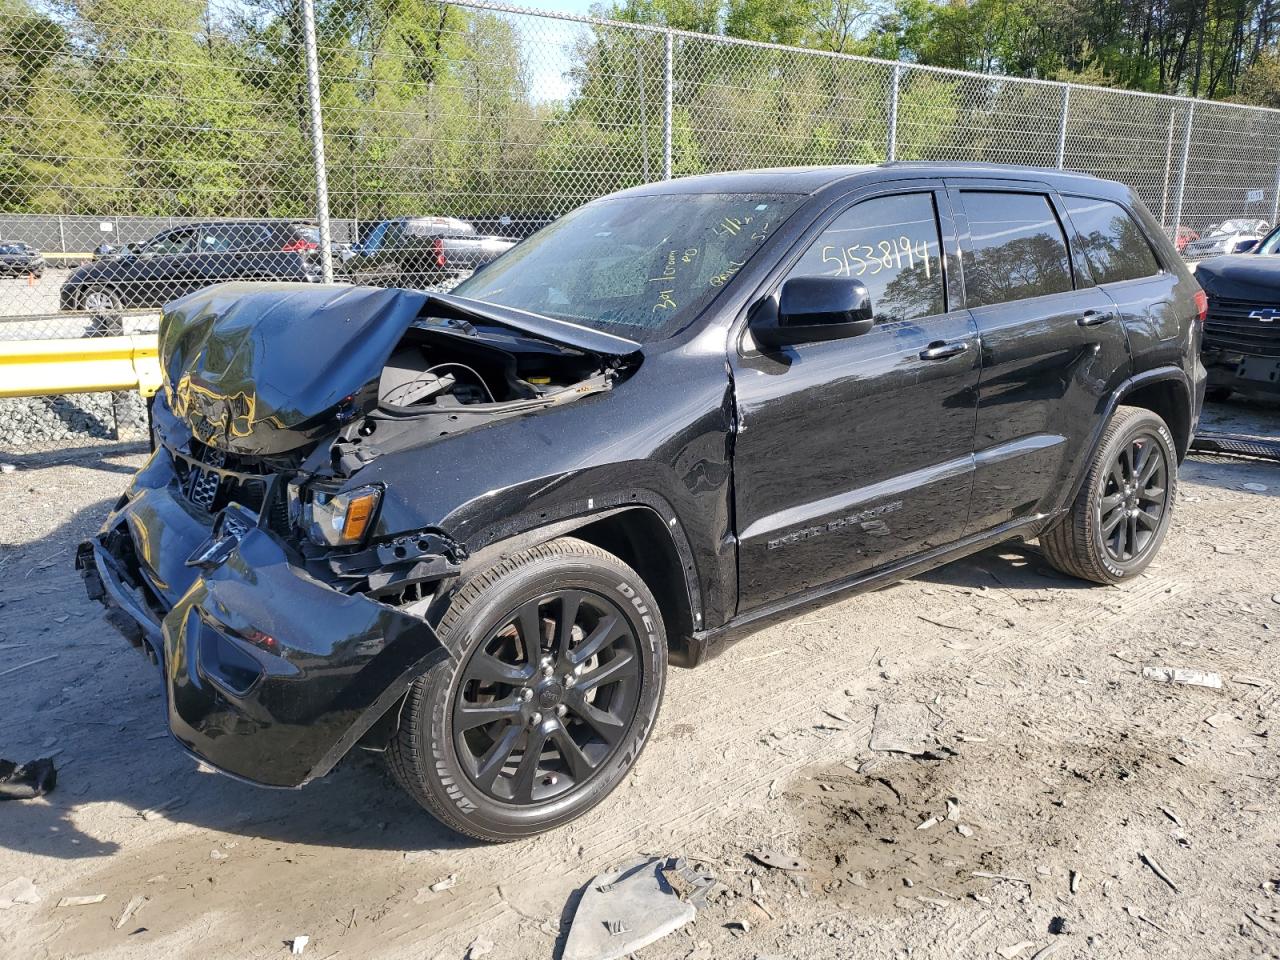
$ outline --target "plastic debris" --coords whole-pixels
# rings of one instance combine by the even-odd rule
[[[1264,484],[1253,482],[1247,482],[1241,485],[1243,489],[1253,492],[1265,492],[1268,490],[1268,486]]]
[[[1216,673],[1187,668],[1165,667],[1144,667],[1142,673],[1144,678],[1159,682],[1208,687],[1214,689],[1222,689],[1222,683],[1220,675]]]
[[[671,857],[661,868],[663,877],[681,899],[694,905],[695,909],[705,909],[707,897],[716,884],[715,876],[703,869],[695,868],[684,857]]]
[[[17,905],[29,905],[38,903],[43,899],[35,883],[29,877],[17,877],[0,887],[0,910],[7,910]]]
[[[476,937],[467,948],[466,956],[466,960],[478,960],[492,952],[494,945],[493,941],[488,940],[483,937]]]
[[[869,746],[871,750],[904,753],[917,756],[927,754],[936,746],[934,731],[935,716],[925,703],[882,703],[877,706]]]
[[[781,853],[768,849],[763,849],[749,855],[752,859],[764,866],[785,871],[802,871],[807,870],[811,867],[806,861],[792,854]]]
[[[1156,860],[1152,856],[1145,852],[1139,851],[1139,857],[1152,871],[1155,875],[1172,889],[1175,894],[1180,892],[1177,886],[1164,871]]]
[[[126,905],[124,909],[114,925],[114,929],[119,930],[137,913],[149,902],[149,898],[143,895],[135,895]]]
[[[458,878],[457,874],[451,874],[446,877],[430,885],[429,890],[433,893],[439,893],[450,889],[458,883]]]
[[[106,894],[99,894],[95,895],[73,896],[61,898],[56,907],[74,907],[91,905],[103,902],[106,898]]]
[[[0,759],[0,800],[19,800],[30,799],[45,795],[56,787],[57,775],[52,758],[42,758],[23,764],[18,764],[12,761]]]
[[[617,960],[663,938],[694,919],[696,912],[694,904],[682,898],[666,877],[669,872],[680,874],[680,860],[673,858],[651,858],[634,861],[617,871],[602,873],[588,884],[576,909],[561,960]]]
[[[305,935],[300,935],[294,937],[290,942],[291,955],[302,955],[309,942],[309,936]]]

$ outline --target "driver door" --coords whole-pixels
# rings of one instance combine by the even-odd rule
[[[739,544],[739,613],[889,567],[954,542],[963,535],[972,489],[975,416],[980,363],[976,326],[960,303],[956,239],[945,192],[932,181],[916,181],[860,198],[815,228],[791,264],[781,268],[768,299],[756,309],[775,309],[780,283],[797,276],[849,276],[863,281],[870,294],[876,324],[865,335],[767,350],[756,350],[748,332],[734,362],[738,425],[734,451],[734,497]]]

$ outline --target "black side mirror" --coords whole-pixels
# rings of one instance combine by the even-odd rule
[[[753,323],[751,327],[752,337],[761,345],[771,347],[860,336],[870,331],[874,323],[872,304],[866,287],[860,280],[840,277],[796,277],[784,282],[780,292],[776,323]]]
[[[1245,253],[1253,251],[1259,243],[1259,239],[1248,239],[1239,241],[1235,248],[1235,253]]]

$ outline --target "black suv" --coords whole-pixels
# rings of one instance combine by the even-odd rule
[[[186,224],[162,232],[144,243],[130,243],[120,251],[80,266],[67,278],[60,291],[61,310],[82,310],[96,316],[113,315],[126,308],[155,308],[195,290],[218,283],[240,279],[294,280],[315,282],[321,280],[320,239],[317,227],[306,222],[269,220],[236,220]]]
[[[189,750],[230,774],[271,785],[298,786],[329,771],[354,744],[383,751],[403,788],[448,825],[478,838],[508,840],[566,823],[605,797],[627,773],[654,728],[668,665],[695,666],[746,632],[801,605],[909,576],[1003,540],[1037,538],[1050,564],[1103,585],[1134,577],[1151,562],[1171,522],[1178,468],[1198,420],[1205,379],[1198,357],[1204,297],[1155,222],[1127,187],[1079,175],[998,166],[898,165],[720,173],[631,189],[590,203],[551,225],[446,295],[394,289],[227,285],[170,304],[159,337],[165,389],[155,408],[157,450],[78,557],[90,593],[162,667],[171,732]]]

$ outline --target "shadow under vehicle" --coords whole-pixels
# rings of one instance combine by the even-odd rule
[[[1139,575],[1158,550],[1172,517],[1178,468],[1197,423],[1206,376],[1198,358],[1204,294],[1131,189],[1082,175],[989,165],[897,164],[721,173],[638,187],[581,206],[445,295],[407,289],[226,283],[168,305],[159,335],[164,386],[154,408],[156,451],[77,558],[91,596],[160,667],[173,737],[216,768],[256,783],[294,788],[328,772],[353,745],[381,752],[404,790],[452,828],[486,840],[513,840],[566,823],[604,799],[626,775],[655,727],[669,664],[694,667],[750,631],[820,601],[907,577],[1005,540],[1037,538],[1050,564],[1083,580],[1113,584]]]

